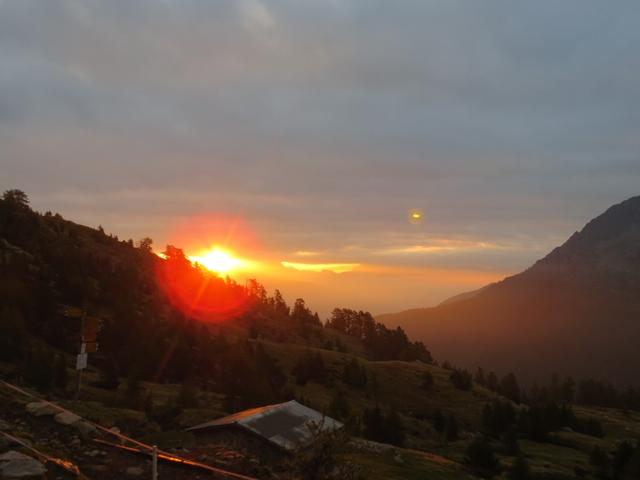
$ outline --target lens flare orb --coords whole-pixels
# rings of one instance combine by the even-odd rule
[[[418,224],[422,222],[423,218],[423,212],[418,209],[414,209],[409,212],[409,219],[410,223],[414,224]]]

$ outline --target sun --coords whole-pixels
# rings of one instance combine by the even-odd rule
[[[229,251],[216,246],[197,254],[199,255],[189,256],[189,260],[200,265],[213,272],[221,274],[226,274],[241,267],[243,263],[243,261],[235,256]]]

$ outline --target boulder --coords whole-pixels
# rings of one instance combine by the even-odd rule
[[[60,410],[52,405],[46,402],[31,402],[26,405],[26,411],[31,414],[35,416],[40,416],[53,415],[57,414]]]
[[[0,456],[0,472],[3,478],[18,478],[38,476],[45,474],[47,470],[43,464],[37,460],[31,457],[15,451],[10,451]]]
[[[139,476],[143,474],[144,473],[144,469],[140,467],[130,467],[126,468],[125,473],[128,476]]]
[[[32,458],[22,453],[13,450],[0,455],[0,462],[7,462],[7,461],[23,459],[28,458]]]
[[[78,430],[81,436],[85,439],[89,437],[89,436],[97,431],[96,427],[89,423],[85,421],[79,421],[73,424],[73,426]]]
[[[77,423],[82,418],[77,415],[73,413],[64,411],[55,415],[54,419],[57,422],[64,425],[71,425]]]

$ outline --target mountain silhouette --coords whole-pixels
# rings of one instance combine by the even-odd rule
[[[377,319],[390,326],[401,325],[410,336],[422,340],[429,345],[436,358],[446,359],[469,368],[480,366],[500,372],[514,371],[527,380],[546,380],[551,373],[567,375],[606,378],[618,384],[638,384],[640,363],[640,195],[611,207],[527,270],[460,298],[454,298],[435,307],[407,310],[399,313],[382,315]]]

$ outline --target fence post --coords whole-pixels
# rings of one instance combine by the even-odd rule
[[[156,445],[153,445],[152,456],[152,480],[157,480],[158,476],[157,466],[158,462],[158,450]]]

